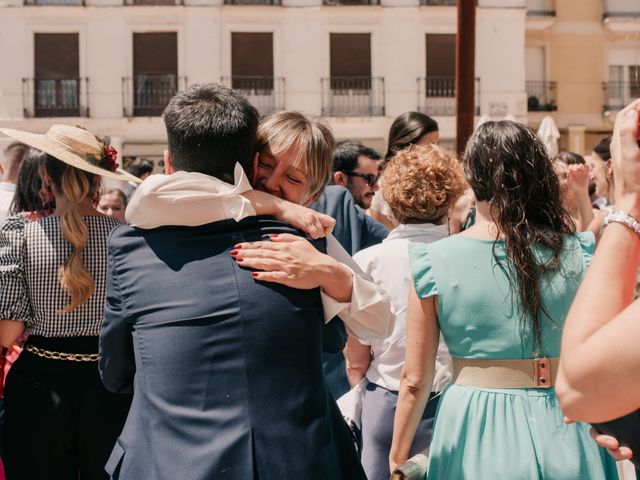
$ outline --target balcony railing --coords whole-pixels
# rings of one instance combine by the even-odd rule
[[[429,6],[456,6],[457,4],[457,0],[420,0],[420,5]]]
[[[377,77],[351,76],[349,77],[333,77],[321,79],[322,91],[322,116],[385,116],[385,101],[384,78]]]
[[[603,84],[605,96],[605,104],[602,109],[605,111],[615,111],[620,110],[623,108],[633,100],[640,97],[640,84],[627,82],[608,82]]]
[[[281,0],[224,0],[224,5],[258,5],[277,6],[281,6]]]
[[[124,5],[127,6],[169,6],[182,5],[184,4],[183,0],[124,0]]]
[[[640,4],[635,0],[606,0],[604,6],[603,17],[604,19],[611,18],[627,18],[640,17]]]
[[[24,117],[84,117],[89,115],[88,108],[88,78],[61,78],[55,79],[39,77],[35,78],[22,78],[23,112]]]
[[[123,115],[127,117],[138,116],[160,116],[171,99],[178,91],[186,88],[186,78],[168,74],[163,75],[149,74],[123,78]]]
[[[536,112],[553,111],[557,110],[556,95],[556,82],[540,81],[526,81],[527,104],[528,112]]]
[[[555,5],[554,0],[527,0],[527,16],[556,16]]]
[[[258,76],[232,76],[230,77],[222,77],[221,81],[224,85],[240,92],[247,97],[250,102],[254,105],[261,115],[265,116],[279,111],[284,110],[284,77]]]
[[[363,5],[365,6],[380,5],[380,0],[323,0],[323,5],[328,6],[335,6],[339,5],[352,6],[358,6]]]
[[[27,6],[84,6],[85,4],[84,0],[24,0],[24,5]]]
[[[456,113],[456,87],[455,77],[447,77],[432,76],[418,78],[418,111],[434,116],[454,116]],[[480,115],[480,78],[475,78],[475,90],[474,94],[476,115]]]

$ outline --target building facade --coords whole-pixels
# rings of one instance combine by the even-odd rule
[[[455,37],[457,25],[455,0],[0,0],[0,125],[43,132],[54,122],[78,124],[110,138],[126,159],[137,157],[160,159],[166,142],[160,115],[170,96],[189,84],[216,81],[244,91],[263,114],[289,108],[327,119],[338,139],[358,139],[384,152],[388,127],[396,116],[408,110],[421,110],[438,119],[445,144],[453,145],[455,134]],[[572,149],[586,152],[590,137],[611,129],[612,112],[635,91],[628,81],[639,73],[640,54],[629,34],[640,31],[640,19],[634,17],[640,7],[636,0],[477,0],[475,73],[477,115],[497,119],[510,115],[535,126],[546,113],[554,116]]]
[[[566,149],[586,154],[605,136],[611,133],[616,112],[633,99],[640,96],[640,0],[556,0],[554,15],[542,17],[528,17],[526,35],[526,87],[529,100],[541,93],[540,101],[530,104],[528,119],[531,124],[537,124],[546,110],[550,110],[563,135],[561,144]]]

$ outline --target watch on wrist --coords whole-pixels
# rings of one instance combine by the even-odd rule
[[[611,223],[620,223],[626,226],[640,236],[640,223],[633,216],[626,212],[619,210],[611,210],[606,216],[603,223],[603,226],[607,226]]]

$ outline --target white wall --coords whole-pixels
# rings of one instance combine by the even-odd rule
[[[274,33],[274,74],[285,78],[285,107],[319,116],[321,109],[321,77],[329,77],[329,34],[333,32],[371,32],[372,76],[385,77],[386,117],[328,119],[337,138],[371,139],[376,145],[384,143],[390,123],[399,113],[416,109],[418,101],[417,78],[425,76],[425,33],[456,33],[456,7],[419,7],[416,0],[383,0],[383,6],[320,6],[319,0],[284,0],[285,5],[304,5],[289,8],[265,6],[223,6],[221,0],[185,0],[186,6],[164,7],[123,6],[116,0],[87,0],[87,7],[50,6],[0,8],[0,63],[5,66],[0,73],[0,125],[44,132],[53,122],[80,123],[92,130],[118,138],[122,144],[145,143],[161,145],[165,140],[161,118],[124,118],[122,112],[122,78],[132,76],[132,37],[134,32],[159,31],[177,31],[179,76],[186,76],[189,83],[220,81],[220,77],[231,75],[230,40],[232,31],[269,31]],[[89,96],[90,118],[72,119],[24,119],[22,113],[21,77],[33,77],[33,36],[35,32],[80,32],[80,75],[89,78]],[[526,117],[526,97],[524,91],[524,58],[525,8],[497,8],[484,1],[480,2],[477,14],[476,76],[481,77],[482,113],[488,113],[489,107],[497,102],[505,102],[510,114]],[[443,138],[454,138],[455,121],[451,116],[439,119]]]
[[[490,116],[494,111],[498,117],[504,116],[504,110],[522,121],[526,121],[527,109],[525,87],[525,28],[526,12],[524,8],[501,9],[497,8],[479,8],[477,14],[476,39],[476,76],[481,79],[481,112]]]

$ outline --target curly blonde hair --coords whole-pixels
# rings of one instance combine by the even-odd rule
[[[451,204],[466,190],[467,184],[464,178],[462,166],[452,154],[434,144],[421,145],[412,145],[398,152],[387,164],[382,175],[382,193],[384,198],[389,205],[396,219],[402,224],[429,223],[437,223],[445,217]]]

